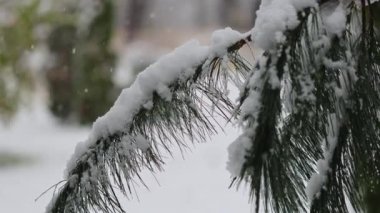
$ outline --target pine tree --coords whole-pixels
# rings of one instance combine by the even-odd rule
[[[4,122],[10,121],[17,112],[21,104],[26,106],[29,100],[26,98],[35,87],[35,71],[41,71],[34,69],[43,68],[31,64],[31,56],[37,52],[42,52],[44,41],[41,31],[45,27],[56,24],[61,24],[67,21],[67,16],[50,11],[40,11],[40,0],[32,0],[27,2],[5,1],[0,2],[3,16],[0,21],[0,121]]]
[[[215,133],[218,123],[210,118],[214,111],[229,121],[238,120],[244,131],[230,146],[228,168],[234,177],[233,183],[239,185],[243,183],[249,187],[256,212],[263,208],[266,212],[349,212],[350,206],[356,212],[375,212],[380,183],[380,49],[378,31],[375,26],[380,3],[376,1],[292,0],[262,1],[253,31],[244,35],[228,29],[214,32],[211,47],[201,46],[195,42],[188,43],[161,59],[141,73],[131,87],[123,91],[109,112],[95,122],[89,139],[78,147],[67,169],[67,178],[48,208],[48,212],[88,212],[92,210],[107,212],[124,212],[114,191],[116,187],[128,197],[134,194],[136,185],[144,183],[139,174],[143,168],[154,172],[161,171],[163,167],[162,151],[170,152],[173,145],[185,147],[184,139],[188,138],[193,142],[205,141],[208,135]],[[253,67],[237,52],[252,41],[265,51]],[[226,94],[226,84],[231,82],[242,88],[239,102],[236,107]]]
[[[117,90],[113,84],[110,73],[112,72],[112,65],[115,61],[115,56],[110,50],[109,45],[112,32],[114,2],[109,0],[97,2],[88,2],[93,8],[89,8],[89,13],[96,8],[98,8],[91,18],[80,14],[85,12],[78,6],[76,1],[66,3],[72,12],[71,16],[75,21],[59,25],[55,25],[49,36],[48,43],[50,50],[55,56],[56,59],[54,65],[48,70],[47,75],[50,99],[49,107],[51,112],[58,118],[63,121],[75,120],[82,124],[89,124],[100,115],[107,111],[115,99],[115,93]]]

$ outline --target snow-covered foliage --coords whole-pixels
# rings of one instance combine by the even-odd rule
[[[236,42],[245,38],[242,34],[229,28],[215,32],[212,37],[212,46],[209,47],[200,45],[198,41],[193,40],[176,49],[172,52],[166,55],[140,73],[134,83],[128,88],[123,90],[113,106],[105,115],[99,118],[94,122],[91,134],[86,142],[78,146],[74,155],[70,162],[67,170],[71,171],[77,160],[82,155],[101,138],[105,138],[110,135],[120,132],[131,126],[134,118],[141,108],[149,110],[152,108],[151,104],[155,94],[167,102],[171,102],[173,93],[169,87],[177,81],[181,81],[185,82],[196,74],[196,68],[210,57],[220,57],[227,54],[227,49]]]
[[[110,135],[122,131],[130,126],[134,118],[141,108],[145,108],[146,104],[152,101],[155,92],[163,99],[170,102],[172,95],[169,86],[176,81],[189,79],[195,72],[194,68],[203,62],[208,55],[209,48],[200,45],[197,41],[190,41],[162,58],[138,75],[134,83],[127,89],[123,90],[112,108],[103,116],[97,119],[93,125],[92,131],[87,141],[83,145],[79,145],[69,165],[67,170],[70,171],[75,167],[75,162],[92,146],[101,138],[105,138]]]
[[[265,1],[261,4],[260,8],[257,12],[257,17],[256,21],[255,26],[252,31],[252,39],[256,42],[257,46],[265,50],[269,50],[275,48],[280,43],[284,42],[284,32],[287,30],[291,30],[298,26],[299,22],[297,13],[305,8],[310,7],[315,7],[317,3],[315,0],[268,0],[270,1]]]
[[[341,36],[345,28],[346,19],[346,15],[347,16],[345,7],[348,7],[342,4],[344,3],[340,3],[336,6],[330,6],[332,5],[323,6],[321,9],[321,13],[324,24],[324,28],[325,27],[328,34],[333,35]]]
[[[229,147],[228,148],[229,158],[227,164],[227,169],[230,173],[231,175],[235,177],[240,175],[240,173],[242,170],[243,165],[245,161],[245,156],[246,151],[250,149],[252,145],[249,137],[241,136],[237,138],[236,142],[231,143]]]
[[[229,149],[230,158],[227,167],[233,177],[237,178],[237,183],[248,182],[258,213],[263,203],[264,209],[276,212],[306,212],[309,207],[311,212],[323,212],[327,209],[334,209],[334,212],[348,212],[347,206],[353,205],[357,212],[360,208],[356,200],[362,199],[360,189],[353,186],[361,181],[356,172],[361,169],[357,165],[357,157],[366,157],[363,151],[367,149],[354,143],[361,143],[359,138],[368,133],[359,133],[357,123],[366,124],[371,129],[379,124],[379,120],[371,98],[379,99],[379,92],[376,85],[380,82],[370,77],[379,74],[379,61],[366,58],[368,48],[373,55],[378,55],[378,41],[365,41],[364,36],[375,39],[373,25],[365,20],[360,20],[360,13],[371,13],[370,9],[360,11],[354,1],[313,1],[269,0],[262,3],[258,12],[255,26],[252,30],[253,43],[265,51],[258,59],[255,67],[248,78],[242,91],[238,108],[243,133],[231,145]],[[378,130],[374,130],[366,143],[376,145],[379,141]],[[369,169],[371,180],[379,178],[377,167]],[[379,163],[375,156],[371,156],[372,165]],[[368,108],[364,109],[363,96],[366,96]],[[362,119],[371,114],[368,124]],[[367,59],[371,61],[369,67],[360,63],[368,63]],[[361,17],[372,17],[367,14]],[[374,152],[370,148],[366,152]],[[306,205],[308,198],[310,206]],[[364,90],[370,92],[365,95]]]
[[[228,47],[234,44],[235,42],[245,38],[247,36],[245,36],[238,32],[228,27],[227,28],[215,31],[212,35],[211,42],[212,47],[212,51],[215,55],[216,56],[222,57],[228,53]]]
[[[340,126],[339,122],[337,119],[336,115],[330,115],[329,118],[329,125],[327,130],[328,134],[325,142],[326,145],[324,154],[323,159],[318,160],[317,164],[317,168],[318,172],[313,174],[309,181],[306,189],[306,193],[308,198],[311,204],[315,196],[319,197],[323,186],[327,180],[329,170],[331,170],[330,165],[332,160],[333,154],[338,142],[338,138]]]
[[[166,48],[160,48],[155,45],[152,45],[148,43],[140,41],[130,43],[125,47],[123,49],[119,55],[117,63],[114,71],[113,72],[113,83],[121,88],[127,87],[132,84],[136,77],[138,73],[144,70],[148,66],[158,59],[160,55],[162,55],[166,52]],[[152,51],[153,48],[156,51]]]
[[[67,181],[58,195],[53,199],[46,212],[63,212],[67,211],[84,212],[92,208],[99,208],[105,211],[122,211],[122,206],[118,203],[113,187],[114,183],[125,195],[133,193],[131,190],[138,180],[143,183],[139,175],[140,171],[145,168],[153,172],[162,169],[163,161],[161,152],[165,150],[170,153],[170,145],[174,143],[182,148],[186,146],[183,139],[188,138],[192,141],[204,141],[206,137],[215,131],[214,125],[211,116],[214,111],[228,119],[233,110],[232,104],[226,95],[226,83],[232,79],[241,81],[248,69],[246,62],[240,60],[236,52],[245,42],[245,35],[227,28],[213,33],[212,46],[203,46],[194,40],[185,44],[166,55],[140,73],[134,83],[128,88],[123,90],[114,105],[106,114],[95,121],[89,137],[85,142],[78,144],[75,152],[68,164],[65,175]],[[230,59],[232,61],[233,73],[225,67]],[[214,104],[214,109],[208,108],[206,103]],[[154,120],[150,119],[154,114]]]
[[[278,0],[268,0],[261,3],[255,26],[249,34],[241,34],[228,28],[213,33],[211,46],[202,46],[194,41],[185,44],[159,60],[140,74],[130,88],[124,90],[108,113],[97,120],[87,141],[78,146],[67,168],[67,181],[49,207],[48,212],[85,212],[94,207],[106,212],[117,212],[122,210],[114,191],[113,183],[126,195],[132,194],[136,180],[141,181],[140,172],[144,167],[153,172],[162,169],[163,163],[162,149],[170,153],[172,142],[180,147],[186,147],[182,140],[187,137],[194,141],[204,141],[206,137],[214,132],[216,124],[212,122],[213,112],[217,112],[228,120],[236,116],[243,133],[228,147],[229,157],[227,165],[235,184],[248,183],[257,213],[263,209],[267,212],[327,212],[348,212],[349,205],[359,213],[363,208],[359,201],[364,199],[362,183],[369,181],[376,186],[369,186],[369,190],[380,184],[380,119],[378,115],[380,108],[380,43],[376,38],[371,11],[358,9],[354,1]],[[237,52],[249,40],[264,51],[253,67],[244,61]],[[235,108],[227,96],[226,84],[230,81],[242,86],[238,104]]]

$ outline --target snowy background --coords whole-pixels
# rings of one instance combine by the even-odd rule
[[[22,156],[23,161],[10,167],[0,167],[0,212],[28,213],[39,213],[43,212],[52,195],[51,190],[36,201],[35,200],[40,194],[63,178],[63,171],[67,162],[74,150],[76,143],[87,139],[89,128],[67,126],[63,126],[54,120],[41,105],[35,105],[33,109],[25,110],[19,113],[13,124],[9,127],[0,127],[0,149],[3,154],[10,154]],[[213,213],[250,212],[251,207],[248,203],[248,194],[241,188],[238,192],[234,188],[228,189],[231,180],[230,175],[225,168],[227,159],[227,145],[236,138],[237,133],[233,127],[227,127],[226,132],[212,138],[210,142],[203,144],[196,144],[193,150],[186,153],[182,156],[180,152],[176,152],[174,158],[168,156],[166,169],[164,173],[158,173],[155,179],[149,172],[142,175],[149,187],[149,191],[143,187],[137,189],[139,197],[129,201],[122,197],[126,211],[136,213],[164,212],[169,213]]]
[[[27,100],[21,103],[15,115],[10,122],[0,122],[0,213],[40,213],[44,211],[53,194],[53,189],[43,193],[50,187],[62,180],[65,167],[74,151],[76,144],[87,139],[91,127],[68,122],[61,122],[50,113],[48,106],[48,91],[43,70],[52,60],[45,44],[37,45],[29,45],[22,56],[26,65],[37,79],[37,88]],[[177,149],[172,157],[167,155],[165,172],[157,173],[154,177],[146,171],[142,176],[149,187],[149,190],[142,186],[136,189],[138,196],[131,199],[121,198],[126,211],[133,213],[163,212],[168,213],[212,213],[251,212],[251,206],[248,201],[248,191],[241,187],[238,192],[235,188],[228,189],[231,182],[230,173],[226,170],[227,154],[227,147],[238,135],[237,128],[226,124],[222,121],[221,125],[226,126],[225,131],[213,137],[206,144],[196,144],[183,154]],[[220,7],[222,0],[195,1],[185,0],[155,0],[146,9],[143,22],[133,39],[123,40],[123,21],[126,17],[123,10],[126,1],[118,0],[115,31],[110,48],[114,49],[117,59],[112,72],[114,85],[125,87],[133,81],[134,73],[130,74],[131,67],[143,61],[145,66],[184,42],[192,38],[198,39],[203,43],[208,43],[212,31],[234,23],[242,32],[249,30],[253,22],[250,0],[239,0],[228,13],[230,20],[221,18],[226,16]],[[0,27],[19,26],[15,15],[7,11],[7,7],[14,8],[13,2],[0,1]],[[41,11],[50,11],[55,3],[51,0],[42,0]],[[38,42],[44,39],[45,25],[32,32],[38,34]],[[87,4],[90,0],[80,0]],[[73,48],[72,52],[73,56],[77,50]],[[20,43],[16,40],[11,42]],[[29,2],[25,0],[22,4]]]

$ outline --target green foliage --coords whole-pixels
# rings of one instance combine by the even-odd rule
[[[31,49],[35,43],[35,40],[33,36],[34,21],[38,18],[34,15],[37,8],[37,4],[36,2],[32,4],[21,8],[17,8],[13,22],[0,26],[0,36],[1,34],[0,44],[0,114],[3,119],[9,119],[16,111],[21,98],[21,93],[25,88],[31,86],[31,76],[29,72],[23,68],[20,61],[25,51]]]
[[[225,57],[207,58],[193,70],[193,75],[185,79],[179,79],[168,86],[174,97],[170,102],[153,93],[153,106],[148,109],[141,107],[122,130],[97,139],[77,160],[69,172],[68,179],[52,202],[48,212],[87,212],[91,210],[107,212],[124,212],[115,193],[112,183],[127,196],[135,192],[135,184],[144,184],[139,172],[145,168],[152,172],[162,169],[163,163],[162,147],[170,154],[172,145],[187,147],[182,141],[187,137],[194,141],[204,141],[206,136],[215,132],[216,123],[212,119],[212,108],[227,120],[235,116],[240,117],[243,133],[237,140],[243,139],[251,144],[250,148],[243,147],[245,154],[241,171],[233,181],[238,185],[244,183],[248,185],[257,212],[302,212],[323,213],[327,212],[348,213],[350,205],[357,212],[377,212],[380,178],[380,43],[375,23],[376,17],[374,8],[366,8],[362,0],[362,7],[356,7],[353,1],[346,9],[346,24],[341,35],[330,33],[324,24],[320,8],[330,0],[319,1],[319,6],[306,8],[298,12],[299,25],[284,32],[284,38],[274,48],[267,51],[257,60],[257,64],[254,68],[236,53],[247,41],[241,40],[226,49],[230,67],[223,64]],[[233,79],[235,74],[245,82],[237,81],[238,86],[243,85],[239,105],[235,108],[226,95],[225,85]],[[152,142],[153,146],[145,151],[132,149],[127,153],[119,152],[126,137],[129,143],[135,143],[139,134]],[[312,184],[310,189],[305,185],[308,180]]]
[[[33,52],[35,47],[43,42],[36,34],[36,28],[42,26],[49,26],[50,24],[67,23],[71,21],[71,17],[64,15],[55,13],[54,11],[48,12],[39,12],[40,0],[34,0],[27,4],[19,4],[15,3],[15,6],[7,8],[11,18],[8,23],[3,23],[0,27],[0,113],[0,117],[4,120],[9,120],[16,112],[21,102],[24,102],[27,95],[33,87],[34,81],[31,71],[25,64],[25,58],[27,54]]]
[[[66,5],[70,9],[62,12],[54,8],[43,13],[40,9],[40,0],[34,0],[29,3],[21,3],[9,8],[13,18],[10,22],[0,26],[0,114],[3,120],[9,120],[17,111],[19,105],[27,100],[26,98],[31,94],[35,79],[25,60],[27,56],[33,52],[37,46],[47,43],[55,58],[53,66],[47,71],[48,86],[50,91],[50,108],[53,114],[64,120],[72,119],[77,120],[81,123],[88,124],[106,111],[111,105],[115,98],[116,91],[111,80],[111,73],[115,58],[108,48],[113,26],[113,1],[103,1],[102,10],[91,22],[87,29],[79,34],[77,24],[81,11],[73,5]],[[36,34],[40,27],[46,29],[48,40]]]
[[[255,70],[261,81],[248,83],[241,100],[242,104],[251,98],[251,94],[258,94],[261,107],[258,113],[243,117],[248,124],[243,135],[251,139],[253,147],[248,150],[241,174],[238,178],[239,182],[247,181],[251,188],[252,197],[256,204],[256,213],[263,203],[265,211],[282,212],[349,212],[348,206],[352,206],[356,212],[364,212],[368,207],[364,202],[367,195],[369,203],[377,193],[377,187],[380,180],[380,122],[379,118],[380,94],[380,71],[379,54],[380,44],[374,28],[374,12],[365,7],[361,10],[352,4],[348,8],[346,29],[341,37],[327,35],[317,8],[307,8],[299,13],[300,22],[297,28],[285,32],[286,41],[278,45],[276,51],[264,53],[266,63]],[[317,193],[312,195],[310,207],[306,205],[308,201],[305,193],[306,189],[303,183],[312,177],[314,170],[317,166],[322,183]],[[268,84],[274,66],[278,79],[288,85],[290,91],[283,85],[279,88],[274,88]],[[322,47],[314,46],[320,40],[329,39]],[[284,103],[291,100],[291,106],[288,110]],[[317,162],[323,153],[323,161]],[[358,19],[362,28],[358,28]],[[287,92],[281,96],[281,90]]]
[[[263,199],[265,211],[284,212],[293,212],[306,211],[306,196],[303,182],[310,177],[313,171],[313,162],[321,155],[317,145],[322,137],[316,124],[317,120],[310,112],[312,108],[304,101],[295,99],[298,109],[288,116],[284,117],[284,100],[281,96],[282,87],[274,88],[270,82],[270,70],[274,68],[278,79],[283,82],[285,73],[290,79],[285,79],[292,83],[293,94],[302,93],[297,81],[302,80],[298,75],[307,75],[309,70],[305,69],[304,65],[312,65],[304,51],[305,46],[300,44],[309,33],[308,26],[309,15],[313,15],[312,9],[308,8],[303,12],[307,15],[299,15],[300,24],[293,30],[285,32],[287,39],[283,44],[279,44],[277,50],[272,53],[267,52],[262,57],[262,61],[254,71],[258,77],[248,83],[240,101],[242,106],[248,100],[253,98],[250,94],[258,94],[261,107],[257,115],[242,115],[247,124],[244,136],[252,140],[252,146],[247,152],[241,174],[238,178],[238,184],[247,181],[251,190],[251,198],[255,200],[256,210],[258,213]],[[310,41],[303,42],[307,45]],[[250,133],[252,130],[255,134]]]
[[[112,69],[114,65],[115,57],[109,50],[109,44],[112,31],[113,17],[113,5],[112,1],[103,1],[101,10],[82,33],[78,29],[75,25],[59,25],[55,27],[49,39],[49,47],[58,59],[53,68],[48,71],[48,78],[50,94],[50,108],[54,115],[64,120],[74,117],[74,120],[78,120],[82,124],[88,124],[92,122],[99,116],[105,113],[114,101],[116,92],[111,79],[112,73]],[[75,13],[80,13],[80,10]]]
[[[126,124],[122,130],[97,140],[84,154],[78,157],[73,168],[68,171],[68,180],[61,188],[49,207],[48,212],[60,213],[67,212],[88,212],[92,210],[106,212],[124,212],[115,192],[115,187],[127,197],[135,194],[135,187],[141,184],[145,186],[144,182],[140,176],[140,170],[146,169],[153,173],[161,171],[164,163],[165,152],[171,154],[172,146],[176,145],[182,149],[188,147],[184,140],[189,138],[191,142],[203,142],[212,134],[216,132],[217,123],[213,118],[213,113],[218,113],[228,121],[234,112],[232,103],[226,95],[225,83],[232,79],[236,79],[239,83],[246,75],[250,67],[235,51],[245,44],[245,40],[242,40],[228,49],[229,54],[224,58],[211,56],[195,67],[191,67],[193,74],[185,79],[181,77],[168,86],[173,98],[169,101],[164,99],[154,91],[152,108],[141,107],[136,113],[130,125]],[[152,147],[144,151],[129,148],[125,153],[125,143],[134,144],[139,135],[151,142]],[[211,105],[215,106],[215,111],[209,109]]]

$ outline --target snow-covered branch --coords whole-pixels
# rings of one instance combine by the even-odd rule
[[[240,61],[236,53],[250,38],[250,34],[242,34],[228,28],[214,32],[212,38],[212,46],[202,46],[196,41],[191,41],[176,49],[171,53],[163,57],[143,71],[129,88],[123,90],[113,107],[106,114],[95,121],[89,137],[85,142],[79,144],[66,169],[66,182],[48,207],[47,212],[88,212],[91,208],[105,212],[124,212],[115,193],[114,185],[127,196],[135,193],[135,185],[139,182],[144,185],[143,181],[139,175],[141,170],[147,169],[153,172],[162,169],[163,164],[162,155],[163,151],[171,152],[171,147],[174,143],[181,148],[186,147],[185,138],[195,141],[203,141],[215,131],[213,121],[206,115],[210,111],[204,103],[207,97],[216,110],[227,117],[231,115],[233,109],[233,105],[226,95],[224,86],[219,83],[211,83],[215,78],[219,81],[227,83],[230,78],[244,78],[248,69],[245,61]],[[224,56],[233,62],[233,70],[226,69],[227,66],[216,65],[223,62]],[[200,94],[204,95],[203,99]]]

